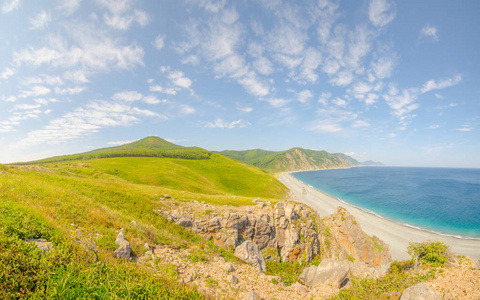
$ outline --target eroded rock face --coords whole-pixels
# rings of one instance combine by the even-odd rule
[[[428,284],[427,284],[423,282],[412,286],[406,289],[402,295],[400,299],[401,300],[441,300],[441,297],[438,296],[433,289],[430,288]]]
[[[338,207],[333,215],[328,216],[323,219],[324,227],[320,230],[322,239],[321,243],[326,246],[322,252],[322,256],[335,258],[339,260],[347,260],[359,261],[376,268],[385,273],[391,262],[391,258],[388,245],[376,237],[370,237],[362,230],[360,225],[356,221],[354,217],[344,208]]]
[[[114,253],[114,257],[119,258],[129,259],[131,255],[131,249],[130,244],[123,234],[124,233],[120,232],[117,237],[115,241],[115,243],[119,245],[119,248],[116,249]]]
[[[253,241],[248,240],[239,245],[235,250],[234,255],[240,259],[246,262],[250,263],[254,266],[259,268],[260,271],[266,271],[266,264],[264,260],[263,256],[260,251],[259,248]]]

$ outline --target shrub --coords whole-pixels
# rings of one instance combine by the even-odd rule
[[[441,242],[434,242],[414,243],[410,243],[408,248],[408,252],[417,263],[419,262],[425,264],[429,263],[435,266],[439,266],[444,264],[448,258],[447,252],[448,246]]]

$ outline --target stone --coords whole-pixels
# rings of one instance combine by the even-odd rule
[[[235,270],[235,268],[233,264],[228,262],[224,264],[224,270],[227,272],[234,272]]]
[[[272,226],[271,226],[266,222],[265,221],[260,219],[261,220],[257,220],[255,227],[254,239],[253,240],[258,246],[260,250],[265,248],[269,246],[269,242],[274,239],[275,235],[275,232]]]
[[[421,282],[406,289],[403,293],[400,299],[401,300],[441,300],[441,298],[436,294],[434,290],[429,287],[429,285],[424,282]]]
[[[261,271],[266,271],[266,264],[264,259],[257,245],[251,240],[245,241],[235,249],[234,255],[240,259],[251,264],[256,267]]]
[[[239,281],[238,280],[233,274],[231,274],[227,276],[227,280],[231,283],[235,285],[238,284]]]
[[[223,228],[216,234],[214,244],[219,247],[226,249],[235,249],[235,248],[238,244],[239,237],[238,236],[238,232],[236,229],[230,228]]]
[[[306,287],[298,282],[297,282],[293,284],[290,286],[301,294],[305,294],[309,292],[308,291]]]
[[[171,199],[171,196],[167,194],[165,194],[164,197],[166,199]]]
[[[120,232],[117,237],[115,241],[115,243],[119,245],[119,248],[116,249],[114,253],[114,257],[119,258],[129,259],[131,255],[131,249],[130,244],[123,234],[124,233]]]
[[[266,206],[264,202],[260,202],[257,204],[257,208],[258,207],[261,209],[265,207]]]
[[[137,223],[136,221],[131,221],[131,223],[130,223],[132,227],[134,227],[138,224]]]
[[[45,239],[29,239],[25,242],[28,243],[35,243],[37,247],[45,252],[49,252],[53,247],[53,244]]]
[[[308,287],[314,287],[319,284],[330,285],[335,288],[339,288],[348,276],[350,268],[348,262],[349,261],[338,261],[331,259],[324,259],[318,267],[314,266],[309,267],[303,270],[302,274],[299,276],[298,281]]]
[[[251,290],[245,294],[244,300],[261,300],[261,297],[253,290]]]
[[[193,223],[193,219],[189,216],[182,216],[175,222],[176,224],[185,227],[192,227]]]

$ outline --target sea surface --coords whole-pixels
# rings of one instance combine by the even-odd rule
[[[348,169],[337,169],[305,172],[291,173],[294,177],[323,192],[366,211],[405,225],[442,234],[465,238],[471,238],[480,239],[480,169],[430,168],[404,167],[357,167]]]

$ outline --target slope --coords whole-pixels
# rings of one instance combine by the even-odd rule
[[[230,151],[230,150],[219,152],[221,154],[244,162],[253,165],[270,173],[276,173],[286,171],[300,171],[335,168],[344,168],[358,166],[362,166],[359,162],[352,158],[344,154],[339,153],[333,154],[326,151],[318,151],[299,148],[292,148],[292,149],[277,152],[273,151],[267,151],[259,149],[240,151]]]
[[[165,140],[155,136],[151,136],[134,142],[123,145],[98,149],[82,153],[70,155],[59,156],[28,162],[16,163],[20,165],[46,163],[79,160],[87,160],[97,158],[124,157],[164,157],[171,158],[194,159],[209,159],[211,152],[198,147],[185,147],[171,143]]]

